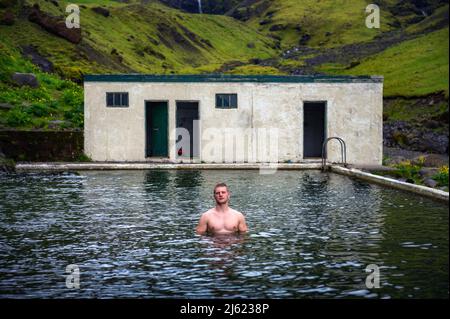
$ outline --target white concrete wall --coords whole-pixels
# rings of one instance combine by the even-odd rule
[[[96,161],[146,161],[145,154],[145,101],[168,101],[169,111],[169,158],[176,161],[175,146],[175,113],[176,101],[198,101],[201,125],[201,157],[198,161],[211,162],[240,162],[255,159],[247,155],[248,151],[258,153],[257,138],[251,129],[269,128],[278,129],[278,160],[282,162],[290,160],[294,162],[303,161],[303,101],[326,101],[326,133],[328,137],[338,136],[344,139],[347,145],[347,163],[373,165],[382,163],[382,83],[220,83],[204,82],[200,83],[102,82],[85,82],[85,153]],[[236,141],[237,146],[250,145],[245,154],[238,154],[237,158],[233,154],[223,155],[224,139],[228,140],[231,132],[228,128],[238,129]],[[238,93],[238,109],[215,109],[215,93]],[[106,107],[106,92],[129,92],[129,108],[116,108]],[[337,141],[331,141],[329,148],[329,160],[340,161],[340,149]]]

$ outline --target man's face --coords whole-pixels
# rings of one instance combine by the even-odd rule
[[[226,187],[222,186],[215,188],[214,197],[215,199],[217,204],[224,204],[228,203],[229,197],[229,193]]]

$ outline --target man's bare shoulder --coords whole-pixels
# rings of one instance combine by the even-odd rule
[[[229,210],[235,215],[239,217],[244,217],[244,215],[240,212],[236,210],[232,209]]]
[[[214,210],[214,208],[212,208],[207,211],[203,213],[202,213],[201,217],[208,217],[213,214]]]

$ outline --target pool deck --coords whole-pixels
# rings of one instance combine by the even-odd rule
[[[75,163],[66,162],[26,163],[19,163],[16,164],[16,171],[56,171],[79,170],[139,170],[146,169],[189,170],[197,169],[218,170],[243,170],[270,169],[291,170],[314,169],[321,169],[321,162],[299,163],[278,163],[274,164],[246,163],[216,163],[212,164],[200,163],[162,163],[150,162],[146,163],[140,162],[122,162],[118,163],[110,162],[97,162]]]
[[[107,162],[97,162],[75,163],[68,162],[24,163],[17,163],[15,168],[17,172],[34,171],[71,171],[94,170],[150,170],[154,169],[181,170],[192,170],[196,169],[211,170],[261,170],[261,173],[270,173],[279,170],[320,170],[322,166],[321,162],[316,162],[296,163],[281,163],[271,164],[249,163],[217,163],[213,164],[199,163],[194,164],[190,163],[159,163],[150,162],[146,163],[138,162],[115,163]],[[339,165],[327,163],[326,168],[327,170],[335,173],[361,179],[370,182],[393,188],[411,192],[442,201],[449,202],[449,193],[444,191],[420,185],[411,184],[382,176],[372,174],[364,171],[358,168],[346,167]]]
[[[393,188],[411,192],[424,196],[428,197],[442,201],[449,202],[449,193],[444,191],[420,185],[417,185],[382,176],[369,173],[363,171],[359,169],[351,168],[346,168],[336,165],[330,165],[329,168],[332,172],[364,180],[373,183]]]

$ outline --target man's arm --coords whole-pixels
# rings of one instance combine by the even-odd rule
[[[248,227],[247,227],[244,215],[241,212],[240,214],[239,223],[238,228],[239,232],[246,232],[248,231]]]
[[[207,229],[207,217],[206,213],[203,213],[199,221],[199,223],[197,227],[196,228],[196,233],[198,234],[202,234],[206,233]]]

